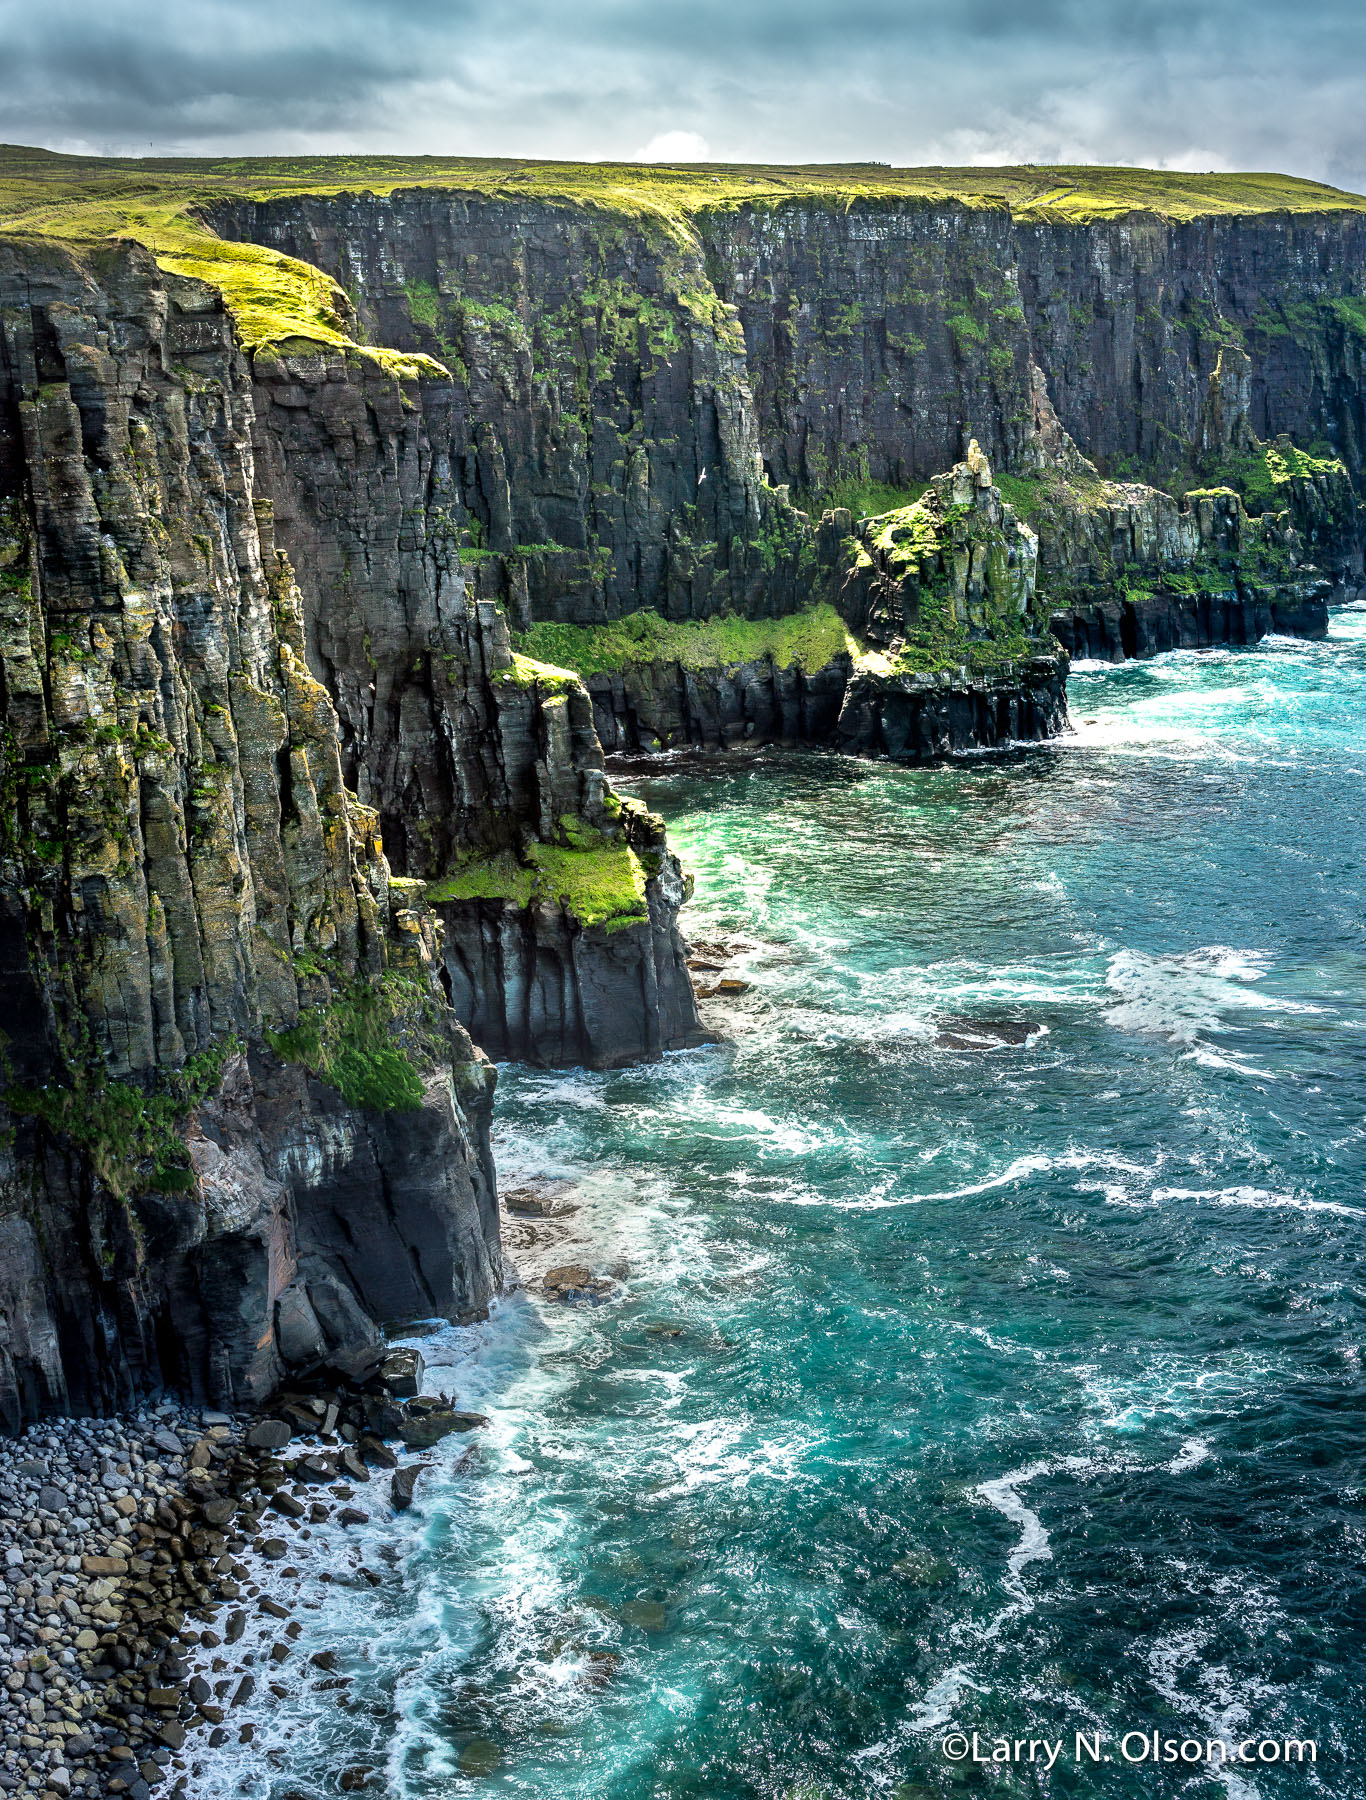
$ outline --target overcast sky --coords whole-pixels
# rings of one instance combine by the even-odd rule
[[[1096,160],[1196,169],[1274,169],[1366,190],[1366,4],[1361,0],[768,0],[150,0],[0,0],[0,140],[99,153],[417,152],[603,158],[979,163]]]

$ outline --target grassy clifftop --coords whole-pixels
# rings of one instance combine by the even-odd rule
[[[362,352],[402,377],[446,373],[433,359],[353,343],[350,306],[336,282],[312,266],[255,245],[223,242],[202,221],[215,202],[432,188],[591,209],[653,225],[684,245],[695,243],[693,220],[704,212],[810,204],[841,209],[857,204],[954,204],[1077,225],[1140,214],[1178,221],[1207,216],[1366,211],[1366,197],[1277,174],[1195,174],[1090,166],[898,169],[874,164],[799,166],[586,164],[479,158],[397,157],[308,157],[249,159],[110,159],[70,156],[18,146],[0,146],[0,234],[47,237],[82,244],[131,239],[149,249],[166,270],[204,279],[222,292],[248,348],[300,339]]]
[[[225,196],[261,199],[303,194],[380,193],[420,186],[602,206],[608,210],[684,221],[702,209],[806,199],[846,205],[860,200],[955,202],[974,208],[1008,209],[1016,216],[1084,223],[1141,211],[1176,220],[1219,214],[1366,210],[1366,198],[1313,181],[1272,173],[1191,173],[1093,165],[895,168],[879,164],[784,165],[579,163],[487,158],[397,157],[309,157],[220,159],[116,159],[69,156],[17,146],[0,146],[0,229],[60,230],[64,214],[82,236],[92,210],[169,206],[183,212]]]

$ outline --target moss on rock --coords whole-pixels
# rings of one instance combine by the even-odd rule
[[[425,1093],[422,1069],[440,1060],[447,1049],[437,1003],[426,983],[392,970],[376,981],[358,981],[340,990],[322,1011],[303,1015],[295,1026],[264,1033],[272,1049],[285,1061],[302,1064],[335,1088],[347,1105],[374,1111],[413,1111],[422,1105]]]
[[[36,1089],[17,1087],[6,1092],[5,1103],[13,1116],[37,1120],[56,1140],[64,1138],[87,1154],[93,1174],[120,1201],[142,1188],[169,1193],[189,1191],[195,1183],[180,1127],[217,1085],[228,1057],[241,1047],[236,1038],[228,1035],[210,1049],[188,1060],[180,1071],[161,1071],[154,1088],[108,1078],[97,1068],[72,1068],[67,1082]]]
[[[550,623],[537,624],[517,639],[522,653],[561,663],[581,677],[616,672],[639,664],[676,663],[687,669],[727,667],[770,659],[779,669],[796,665],[809,674],[829,665],[837,656],[859,650],[842,618],[832,605],[821,604],[778,619],[745,619],[725,616],[706,620],[672,621],[645,609],[603,626],[580,626]]]
[[[434,905],[496,900],[524,909],[534,904],[559,906],[583,926],[612,932],[648,921],[647,866],[634,849],[624,843],[610,842],[577,821],[561,822],[562,833],[568,841],[554,844],[536,843],[529,846],[523,862],[507,852],[462,863],[456,870],[427,886],[426,900]]]

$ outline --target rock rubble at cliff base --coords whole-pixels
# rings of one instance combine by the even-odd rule
[[[0,1447],[0,1792],[48,1800],[109,1794],[141,1800],[186,1789],[202,1755],[230,1741],[252,1742],[254,1727],[233,1717],[261,1688],[284,1694],[283,1682],[327,1682],[329,1658],[320,1652],[302,1672],[290,1666],[300,1628],[277,1578],[298,1575],[290,1562],[320,1530],[338,1533],[323,1580],[380,1583],[344,1534],[409,1506],[425,1463],[419,1455],[453,1432],[474,1430],[487,1421],[438,1397],[419,1395],[421,1360],[400,1349],[365,1393],[328,1388],[276,1396],[270,1412],[253,1419],[165,1404],[114,1420],[52,1419]]]

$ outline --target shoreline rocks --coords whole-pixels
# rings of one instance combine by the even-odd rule
[[[250,1419],[168,1403],[116,1419],[51,1419],[0,1445],[0,1793],[51,1800],[108,1794],[140,1800],[189,1788],[195,1750],[250,1740],[254,1727],[233,1717],[264,1686],[276,1690],[300,1630],[290,1603],[291,1555],[320,1528],[333,1525],[344,1532],[412,1504],[415,1481],[429,1462],[408,1460],[410,1451],[488,1423],[434,1395],[400,1400],[377,1378],[363,1391],[324,1387],[276,1394],[269,1413]],[[399,1351],[390,1358],[395,1386],[421,1381],[421,1358]],[[380,1577],[356,1561],[354,1571],[333,1578],[378,1583]]]

